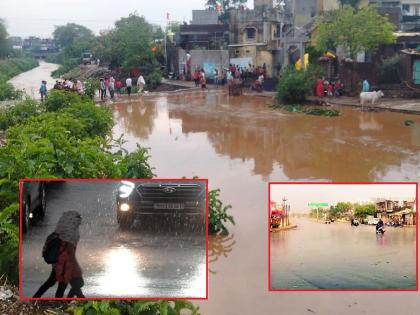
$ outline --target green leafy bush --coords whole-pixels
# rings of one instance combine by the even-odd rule
[[[80,62],[80,58],[67,58],[61,64],[59,68],[53,71],[52,70],[51,76],[54,78],[58,78],[71,70],[77,66],[78,66]]]
[[[191,302],[182,300],[172,301],[146,301],[93,301],[79,302],[75,305],[72,305],[68,310],[71,314],[78,315],[98,315],[102,314],[111,315],[177,315],[185,314],[185,311],[189,311],[187,314],[196,315],[200,315],[198,307],[194,306]]]
[[[96,94],[96,90],[97,92],[99,89],[100,84],[99,80],[95,79],[88,79],[84,84],[84,92],[86,96],[93,100]]]
[[[210,234],[226,233],[227,235],[229,229],[224,225],[228,222],[234,225],[235,224],[234,217],[228,214],[228,210],[232,208],[230,205],[224,206],[222,201],[219,199],[220,193],[220,189],[216,189],[208,192],[208,210],[209,214],[208,223],[208,229]]]
[[[111,129],[113,125],[112,115],[109,108],[103,107],[98,107],[94,102],[90,101],[82,101],[84,102],[77,103],[69,107],[62,110],[62,113],[67,113],[79,119],[85,127],[86,135],[90,137],[95,136],[105,136],[110,135]]]
[[[316,80],[322,76],[322,72],[319,67],[313,66],[309,66],[307,69],[299,71],[294,68],[295,67],[290,66],[285,69],[282,73],[279,83],[277,87],[277,99],[281,102],[285,104],[301,104],[305,102],[307,97],[314,89],[316,84]]]
[[[41,112],[41,108],[40,104],[35,101],[31,99],[27,99],[12,106],[4,108],[0,108],[0,130],[5,130],[10,127],[20,123],[33,116],[37,115]]]
[[[82,100],[81,96],[76,93],[71,91],[59,90],[51,90],[45,102],[45,106],[47,111],[56,111],[63,108],[66,108],[73,104],[81,103],[83,101]]]
[[[6,79],[7,80],[21,73],[32,69],[38,66],[39,64],[37,60],[33,58],[13,58],[2,61],[0,61],[0,74],[2,74]]]
[[[15,89],[12,84],[5,82],[1,82],[0,80],[0,101],[9,100],[17,100],[22,98],[24,94],[23,91]]]
[[[159,70],[155,70],[153,71],[145,77],[146,84],[146,88],[152,90],[156,88],[161,82],[162,76],[161,72]]]

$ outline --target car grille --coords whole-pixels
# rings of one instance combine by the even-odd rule
[[[198,184],[184,184],[166,183],[161,184],[157,184],[153,185],[141,184],[136,187],[136,189],[140,196],[142,201],[146,201],[157,203],[163,203],[170,202],[177,203],[184,203],[188,201],[199,201],[199,199],[204,199],[204,189],[202,185]]]

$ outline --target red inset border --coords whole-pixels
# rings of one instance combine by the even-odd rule
[[[190,179],[186,178],[157,178],[149,179],[127,178],[24,178],[19,180],[19,209],[20,213],[19,218],[19,240],[20,238],[19,247],[19,298],[22,300],[32,301],[33,300],[49,300],[47,301],[57,300],[61,301],[66,300],[146,300],[208,300],[208,291],[209,293],[208,284],[209,271],[208,260],[208,215],[208,179],[194,178]],[[206,255],[206,297],[127,297],[98,297],[76,298],[57,298],[53,297],[37,298],[32,298],[24,297],[22,293],[22,214],[22,190],[24,182],[37,181],[60,182],[66,182],[70,181],[74,182],[79,181],[88,181],[92,182],[97,181],[106,181],[110,182],[124,181],[146,182],[155,181],[174,181],[178,182],[183,181],[189,181],[187,182],[197,181],[206,182],[206,200],[205,219]]]
[[[268,182],[268,213],[267,217],[268,241],[268,291],[271,292],[419,292],[419,284],[418,261],[419,257],[418,242],[418,232],[419,234],[418,219],[418,182]],[[271,250],[270,223],[271,211],[270,207],[271,193],[271,185],[327,185],[325,184],[332,185],[416,185],[416,228],[416,279],[416,289],[358,289],[290,289],[286,288],[276,289],[271,287]]]

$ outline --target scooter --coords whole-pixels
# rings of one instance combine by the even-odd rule
[[[385,232],[385,230],[383,226],[380,226],[382,227],[376,228],[376,233],[379,234],[384,234]]]

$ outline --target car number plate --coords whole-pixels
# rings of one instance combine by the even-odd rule
[[[153,209],[160,209],[175,210],[179,210],[184,209],[184,204],[176,203],[154,203],[153,207],[155,208]]]

